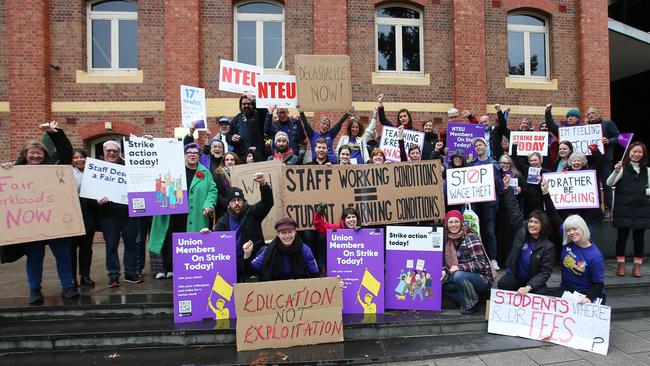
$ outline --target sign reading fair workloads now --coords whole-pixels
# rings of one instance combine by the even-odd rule
[[[338,222],[345,207],[354,207],[360,212],[362,226],[407,222],[441,220],[444,214],[444,203],[442,195],[442,180],[439,163],[435,161],[412,163],[401,163],[380,165],[292,166],[283,167],[282,177],[283,205],[283,213],[297,221],[300,230],[313,227],[314,205],[325,202],[327,209],[324,216],[330,222]]]

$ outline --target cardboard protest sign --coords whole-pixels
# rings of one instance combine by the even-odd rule
[[[532,294],[520,295],[516,292],[492,289],[490,298],[489,311],[488,332],[492,333],[545,341],[573,348],[606,355],[608,350],[611,314],[611,307],[593,304],[580,304],[574,301],[566,299]]]
[[[110,202],[128,205],[125,166],[87,157],[81,186],[79,196],[83,198],[100,199],[106,196]]]
[[[84,222],[81,214],[75,177],[71,166],[53,165],[42,165],[34,166],[18,165],[8,169],[0,169],[0,217],[1,225],[0,246],[5,245],[65,237],[71,237],[85,234]]]
[[[328,276],[333,277],[340,276],[343,280],[343,313],[360,313],[371,316],[384,312],[384,290],[383,285],[384,259],[384,252],[383,248],[384,236],[383,229],[361,229],[357,231],[350,229],[327,230],[326,240],[327,244],[327,266]]]
[[[601,124],[588,124],[588,125],[565,127],[559,127],[559,140],[562,141],[566,140],[571,142],[574,150],[574,152],[586,155],[592,155],[591,150],[589,150],[588,145],[597,144],[599,150],[603,155],[605,152],[602,140],[603,136]]]
[[[491,201],[496,200],[496,195],[494,173],[494,168],[492,164],[479,165],[461,168],[447,169],[447,204],[450,205]]]
[[[235,308],[233,292],[237,277],[235,232],[213,232],[209,233],[172,233],[174,284],[174,323],[200,321],[207,319],[215,319],[217,328],[229,328],[229,318],[235,318]]]
[[[395,162],[400,162],[399,135],[399,130],[396,128],[383,126],[380,144],[380,148],[384,151],[387,160]],[[413,130],[406,130],[405,128],[403,136],[406,153],[409,149],[409,148],[414,145],[419,147],[422,152],[424,141],[424,132]]]
[[[352,97],[350,63],[350,58],[346,55],[295,55],[295,74],[297,78],[298,98],[302,109],[306,111],[348,111],[352,106]]]
[[[348,166],[291,166],[283,167],[283,178],[281,190],[283,191],[283,213],[297,221],[300,230],[313,227],[314,204],[325,203],[327,207],[324,217],[331,222],[338,222],[345,207],[354,207],[360,212],[362,225],[376,225],[392,223],[441,220],[444,214],[444,201],[442,195],[442,180],[439,161],[425,161],[413,163],[400,163],[380,165],[365,164]]]
[[[236,328],[237,351],[287,347],[343,341],[342,298],[338,278],[320,278],[316,279],[290,280],[255,283],[238,283],[234,290],[236,310],[238,316]]]
[[[219,90],[237,93],[245,93],[257,96],[257,81],[259,76],[263,74],[263,68],[251,65],[220,59]]]
[[[385,294],[385,308],[390,309],[441,310],[441,283],[440,274],[442,270],[443,238],[443,231],[441,227],[390,226],[386,227],[386,249],[385,284],[389,287]]]
[[[262,222],[262,227],[265,240],[271,240],[275,238],[277,234],[275,227],[277,220],[284,217],[283,210],[281,171],[282,165],[280,161],[266,161],[253,164],[238,165],[231,168],[230,172],[231,182],[232,186],[242,189],[245,197],[249,204],[253,204],[260,201],[261,197],[259,186],[253,179],[253,174],[259,172],[263,173],[273,192],[274,202],[273,208]]]
[[[182,127],[190,128],[192,122],[196,122],[196,128],[206,128],[207,119],[205,93],[205,89],[184,85],[180,85],[181,105]]]
[[[544,156],[548,156],[548,132],[511,131],[510,135],[509,144],[509,154],[512,155],[513,149],[513,145],[517,143],[517,156],[528,156],[530,153],[537,152]]]
[[[593,170],[583,170],[579,171],[574,171],[555,173],[549,173],[543,174],[543,180],[549,182],[549,194],[554,203],[556,209],[598,208],[600,207],[598,182],[596,178],[596,172]]]
[[[474,160],[476,154],[472,143],[473,139],[479,137],[484,139],[485,132],[485,128],[483,125],[457,122],[449,122],[447,128],[447,135],[446,144],[448,151],[446,158],[447,164],[450,160],[450,156],[457,150],[462,150],[465,154],[468,161]]]
[[[125,169],[127,176],[127,184],[129,216],[134,217],[184,213],[188,212],[188,191],[182,140],[171,138],[156,138],[152,140],[136,137],[124,138]]]
[[[297,97],[296,78],[294,75],[261,75],[258,79],[258,84],[256,106],[259,108],[267,108],[276,105],[280,108],[292,108],[296,107],[298,101]]]

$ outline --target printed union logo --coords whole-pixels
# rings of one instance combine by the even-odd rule
[[[219,237],[222,239],[229,238],[227,239],[232,238],[232,235],[228,234],[227,234],[223,234]]]

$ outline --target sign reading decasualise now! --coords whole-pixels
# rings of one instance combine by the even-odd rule
[[[350,58],[346,55],[295,55],[295,74],[297,79],[298,97],[302,109],[306,111],[346,111],[350,109],[352,105],[351,76],[350,73]]]

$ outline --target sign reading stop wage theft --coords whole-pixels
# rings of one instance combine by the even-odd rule
[[[492,164],[481,165],[447,170],[447,199],[448,205],[452,205],[479,202],[494,201],[496,197],[494,174],[494,169]]]

